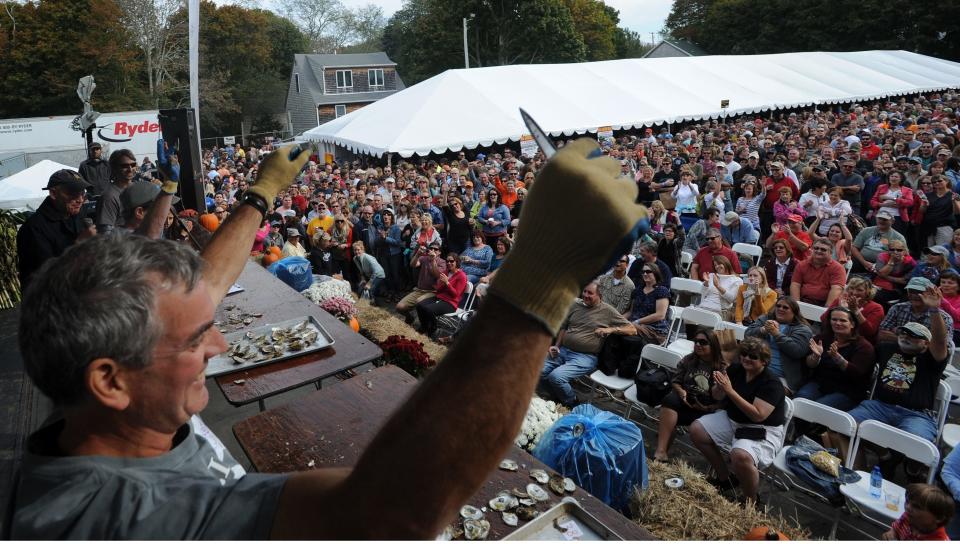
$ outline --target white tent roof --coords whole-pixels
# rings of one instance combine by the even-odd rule
[[[29,209],[36,210],[48,194],[42,189],[47,186],[50,176],[55,172],[62,169],[77,171],[77,168],[64,165],[48,160],[44,160],[32,166],[8,177],[0,179],[0,209]]]
[[[721,117],[720,100],[729,99],[728,116],[777,109],[852,102],[960,87],[960,63],[903,51],[865,51],[840,53],[822,52],[743,56],[713,56],[622,60],[572,64],[518,65],[448,71],[304,133],[302,138],[335,144],[360,153],[379,155],[389,152],[407,157],[517,141],[527,132],[517,109],[522,106],[552,136],[591,132],[605,126],[622,129]]]

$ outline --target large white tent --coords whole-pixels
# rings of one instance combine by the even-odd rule
[[[27,209],[36,210],[48,194],[42,189],[47,186],[50,176],[55,172],[62,169],[77,171],[76,168],[64,165],[48,160],[44,160],[11,176],[0,179],[0,209]]]
[[[527,132],[517,108],[522,107],[552,136],[580,134],[608,126],[616,130],[814,105],[844,103],[960,87],[960,63],[903,51],[867,51],[838,53],[820,52],[743,56],[717,56],[632,59],[574,64],[521,65],[451,70],[304,133],[302,139],[337,145],[358,153],[377,155],[393,152],[405,157],[518,141]],[[730,100],[727,111],[720,109],[721,100]]]

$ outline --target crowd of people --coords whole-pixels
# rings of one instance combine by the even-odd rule
[[[738,484],[746,497],[756,500],[758,469],[770,464],[783,441],[786,397],[805,398],[848,412],[858,421],[874,418],[931,441],[939,434],[932,411],[937,386],[960,335],[960,152],[956,109],[960,96],[937,93],[823,110],[801,110],[770,115],[633,131],[603,144],[602,153],[619,161],[619,176],[636,184],[636,202],[647,207],[640,236],[632,248],[584,288],[552,343],[540,379],[540,392],[570,406],[578,402],[571,381],[594,371],[607,338],[624,337],[636,346],[666,341],[675,295],[670,289],[671,277],[686,277],[703,283],[697,306],[746,327],[745,340],[730,350],[722,350],[715,331],[691,329],[686,334],[695,347],[682,363],[662,408],[656,458],[666,460],[676,425],[689,425],[692,440],[715,470],[718,487]],[[306,257],[316,273],[341,277],[376,304],[389,303],[422,333],[436,334],[438,316],[454,311],[471,288],[483,295],[513,247],[526,197],[545,163],[541,152],[531,157],[506,149],[391,162],[349,161],[323,163],[314,155],[290,186],[266,201],[250,252],[260,254],[276,245],[285,257]],[[77,175],[58,172],[50,182],[50,197],[22,231],[21,272],[26,284],[43,262],[80,240],[119,231],[188,243],[202,250],[220,227],[245,202],[271,144],[208,149],[203,156],[206,210],[177,210],[153,163],[118,149],[104,162],[95,146]],[[575,228],[607,210],[585,208],[565,219]],[[824,307],[819,326],[802,317],[798,302]],[[91,195],[97,202],[91,217],[81,217],[82,202]],[[757,247],[763,258],[733,251],[734,243]],[[960,457],[950,456],[944,469],[960,471]],[[731,450],[729,466],[719,452]]]

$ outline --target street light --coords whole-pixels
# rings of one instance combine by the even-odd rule
[[[469,18],[465,17],[463,19],[463,33],[464,55],[465,68],[468,69],[470,68],[469,62],[468,45],[468,22],[473,20],[475,18],[475,14],[471,12]]]

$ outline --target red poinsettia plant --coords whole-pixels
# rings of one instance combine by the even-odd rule
[[[415,377],[420,378],[437,365],[423,349],[423,343],[403,336],[392,335],[379,344],[384,354],[384,361],[397,366]]]

